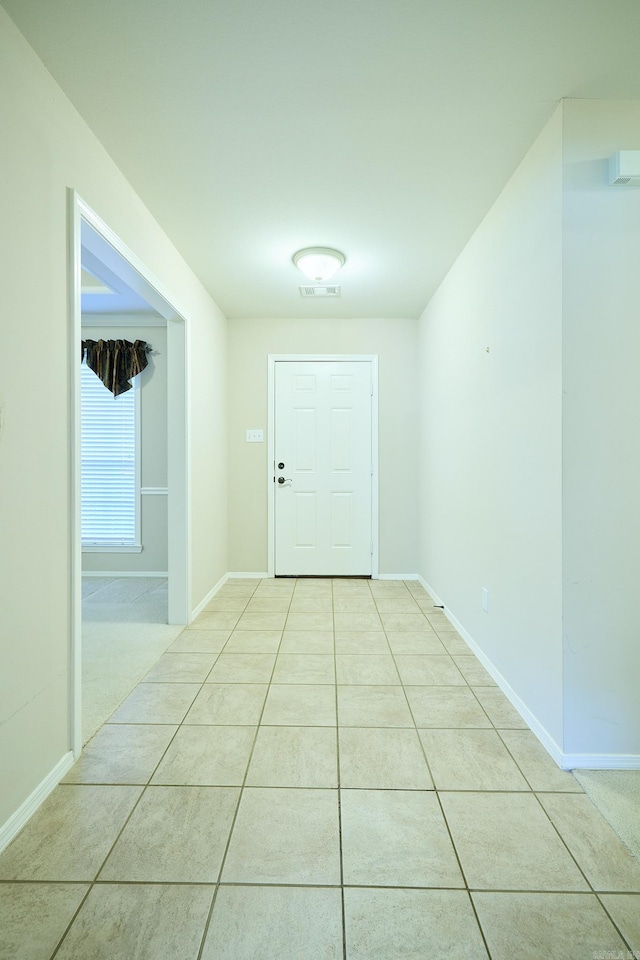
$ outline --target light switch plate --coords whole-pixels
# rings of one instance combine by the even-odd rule
[[[264,437],[263,430],[254,429],[246,430],[246,442],[264,442]]]

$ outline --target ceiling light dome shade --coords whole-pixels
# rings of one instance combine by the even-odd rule
[[[337,250],[321,247],[302,249],[293,255],[293,263],[311,280],[318,282],[324,282],[333,277],[345,262],[345,256]]]

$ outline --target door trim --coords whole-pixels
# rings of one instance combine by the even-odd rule
[[[275,364],[280,361],[297,362],[323,362],[352,361],[369,362],[371,366],[372,382],[372,464],[373,468],[372,483],[372,515],[371,519],[372,551],[371,578],[376,580],[379,575],[379,521],[378,514],[379,492],[378,435],[378,355],[342,354],[337,355],[325,354],[268,354],[268,406],[267,461],[268,546],[267,569],[269,578],[275,577],[275,486],[274,482],[275,452],[274,444],[275,430]]]
[[[101,218],[83,200],[75,190],[68,188],[69,343],[69,421],[71,425],[69,438],[70,482],[70,686],[69,696],[70,746],[76,759],[82,750],[82,567],[80,489],[80,380],[79,345],[81,337],[81,296],[80,292],[81,234],[82,222],[86,223],[140,279],[144,287],[144,298],[166,319],[168,371],[168,575],[169,581],[168,622],[186,625],[190,619],[191,586],[190,571],[191,548],[189,411],[188,394],[188,315],[164,286]]]

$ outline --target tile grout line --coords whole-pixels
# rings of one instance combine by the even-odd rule
[[[629,958],[635,958],[640,957],[640,950],[634,950],[631,939],[624,935],[621,929],[602,900],[602,896],[608,895],[604,892],[593,891],[599,904],[612,924],[614,928],[625,944],[629,951]],[[640,895],[636,894],[638,898],[639,905],[640,907]],[[608,892],[610,896],[615,891]]]
[[[78,906],[52,952],[49,955],[49,960],[54,960],[68,934],[85,904],[94,885],[92,882],[88,887]]]
[[[108,879],[92,881],[70,880],[41,880],[22,878],[13,880],[1,880],[0,886],[49,886],[53,887],[86,886],[106,887],[123,885],[137,887],[191,886],[202,887],[220,886],[225,888],[240,887],[260,887],[264,886],[280,888],[340,889],[340,883],[305,883],[281,881],[271,882],[243,880],[233,881],[221,881],[218,885],[215,881],[193,880],[136,880]],[[618,889],[588,890],[579,890],[560,887],[549,888],[515,887],[493,887],[472,885],[468,888],[471,893],[506,894],[562,895],[580,897],[622,896],[640,901],[640,891],[636,890],[627,891]],[[389,883],[375,883],[356,882],[344,884],[345,889],[376,889],[399,890],[397,889],[463,891],[465,887],[434,884],[404,884],[400,886]]]
[[[540,790],[536,790],[532,783],[530,778],[526,774],[524,770],[502,735],[502,731],[507,730],[516,730],[521,728],[494,727],[495,731],[498,735],[501,741],[520,773],[527,783],[531,791],[535,793],[573,793],[574,791],[562,791],[554,789]],[[574,792],[579,795],[578,791]]]
[[[633,950],[625,937],[603,903],[596,889],[574,855],[567,842],[564,838],[541,802],[535,791],[534,793],[538,804],[564,847],[588,886],[588,890],[582,892],[594,896],[611,922],[614,928],[622,938],[623,942],[629,946],[633,954]],[[586,796],[586,794],[581,795]]]
[[[440,795],[422,739],[419,734],[413,711],[401,677],[403,691],[409,711],[413,721],[415,731],[433,787],[434,792],[438,805],[463,882],[468,901],[476,921],[477,927],[486,951],[488,960],[491,960],[491,952],[472,897],[468,881],[442,802]],[[395,665],[395,657],[393,653]]]
[[[343,848],[342,817],[341,777],[340,762],[340,722],[338,700],[337,666],[335,608],[335,596],[334,587],[332,581],[332,610],[333,632],[334,667],[335,686],[334,690],[336,725],[336,748],[337,782],[338,828],[340,880],[341,913],[343,960],[347,960],[346,918],[345,901],[344,866]]]
[[[222,877],[229,849],[237,820],[242,799],[261,724],[270,690],[284,631],[283,627],[270,675],[265,696],[256,727],[252,745],[249,754],[242,783],[240,787],[233,817],[230,826],[223,854],[221,859],[211,903],[205,923],[196,960],[201,960],[208,936],[218,895],[222,881]],[[288,606],[290,610],[291,599]],[[255,596],[255,591],[251,596]]]
[[[234,816],[229,833],[225,850],[218,873],[217,881],[214,881],[214,887],[210,904],[205,921],[197,956],[199,960],[202,954],[207,937],[211,919],[216,900],[219,887],[219,882],[224,859],[237,813],[241,795],[241,789],[237,799]],[[252,597],[254,596],[257,586],[248,597],[247,602],[244,606],[242,611],[223,647],[211,668],[217,663],[220,655],[233,635],[237,627],[237,624],[246,610]],[[183,725],[189,711],[187,711],[180,726]],[[206,682],[206,678],[201,688],[202,691]],[[210,670],[207,676],[210,676],[211,672]]]
[[[614,928],[620,935],[626,945],[627,941],[622,934],[606,909],[597,892],[591,883],[583,870],[556,826],[542,804],[537,793],[562,793],[562,791],[551,790],[547,791],[536,791],[533,787],[529,779],[525,774],[519,763],[501,734],[499,729],[484,708],[484,706],[475,692],[472,685],[467,680],[468,685],[483,711],[487,716],[492,725],[492,729],[496,732],[501,742],[504,746],[519,772],[529,787],[529,791],[511,791],[524,795],[529,792],[534,796],[539,806],[547,818],[564,847],[587,884],[589,889],[586,891],[561,891],[575,895],[594,895],[613,924]],[[470,889],[467,883],[467,889],[476,919],[488,952],[489,950],[475,905]],[[545,890],[537,892],[553,895],[559,891],[552,891]],[[488,793],[495,792],[512,792],[510,791],[468,791],[471,792]],[[487,892],[496,893],[501,892],[489,887]],[[442,810],[448,830],[449,826],[443,808]],[[455,845],[449,829],[450,837],[455,849]],[[501,729],[524,729],[522,728],[507,728],[505,727]],[[435,789],[439,799],[439,791]],[[523,891],[518,892],[535,892],[536,891]],[[581,795],[577,791],[575,795]],[[447,792],[455,792],[453,791],[444,791]]]
[[[237,815],[240,801],[242,794],[242,788],[240,788],[235,808],[235,812],[233,817],[223,855],[218,872],[217,881],[214,881],[214,887],[211,902],[206,916],[196,960],[200,960],[206,941],[218,893],[221,875],[223,866],[231,836]],[[257,586],[250,595],[243,609],[243,613],[255,593]],[[235,626],[222,649],[226,646],[235,631]],[[256,734],[254,737],[254,746],[257,734],[258,726],[256,726]],[[183,724],[188,714],[188,710],[183,719]],[[248,763],[245,772],[245,780],[248,770]]]
[[[555,790],[540,790],[500,788],[482,789],[477,787],[467,788],[434,788],[429,789],[420,787],[373,787],[369,786],[357,787],[342,786],[342,790],[352,792],[376,790],[399,793],[416,793],[423,792],[432,793],[439,789],[442,793],[459,795],[478,794],[521,796],[532,794],[568,796],[581,796],[580,794]],[[239,783],[208,783],[200,784],[176,782],[172,783],[156,783],[97,781],[59,784],[62,787],[83,787],[87,786],[112,787],[124,786],[154,789],[162,787],[174,787],[185,788],[197,786],[204,788],[234,789],[239,787]],[[337,788],[333,786],[282,786],[270,784],[246,784],[250,788],[257,788],[268,791],[285,789],[294,791],[309,790],[328,792]],[[347,730],[392,730],[413,731],[413,727],[361,727],[356,726],[343,728]],[[75,881],[47,881],[12,879],[0,879],[0,884],[18,882],[91,882],[87,880]],[[335,729],[333,725],[327,726],[300,725],[305,729],[326,730]],[[279,729],[290,726],[300,726],[296,725],[261,725],[261,729]],[[617,891],[635,893],[640,891]],[[245,724],[244,728],[255,725]]]
[[[136,880],[108,879],[92,881],[72,880],[57,880],[20,878],[0,881],[0,886],[50,886],[54,887],[85,886],[109,887],[122,885],[144,887],[182,886],[211,887],[216,885],[215,881],[195,880]],[[640,891],[636,890],[627,891],[618,889],[588,890],[580,890],[557,887],[550,889],[526,887],[498,887],[470,886],[469,891],[473,893],[560,895],[583,897],[621,896],[636,899],[640,902]],[[219,886],[227,888],[236,887],[257,887],[294,888],[303,887],[313,889],[340,889],[340,883],[302,883],[282,881],[265,883],[262,881],[236,880],[220,882]],[[344,884],[346,889],[381,889],[396,890],[400,889],[460,891],[466,889],[458,886],[431,884],[407,884],[400,886],[389,883],[374,883],[357,882]]]
[[[203,688],[206,681],[206,677],[199,685],[199,689],[194,695],[184,713],[182,721],[176,725],[176,729],[173,735],[155,766],[146,783],[144,784],[137,799],[112,843],[106,856],[99,867],[93,879],[90,884],[86,894],[59,942],[51,955],[50,960],[54,959],[75,921],[79,913],[80,909],[84,905],[95,885],[99,882],[98,878],[106,863],[113,852],[126,827],[134,814],[147,790],[151,785],[151,781],[159,766],[174,740],[195,700]],[[214,660],[211,668],[207,674],[207,677],[213,668],[221,653],[217,653]],[[112,881],[115,883],[119,882],[122,883],[127,881]],[[116,786],[119,784],[109,784],[109,786]],[[185,631],[183,630],[178,636],[179,636]],[[188,625],[184,628],[189,629]],[[144,679],[139,682],[144,682]]]
[[[84,905],[95,886],[102,884],[98,879],[107,861],[113,852],[124,831],[138,807],[148,788],[152,786],[151,781],[154,776],[181,728],[187,715],[203,688],[207,678],[206,677],[199,685],[199,689],[195,693],[185,711],[182,719],[179,723],[175,724],[176,729],[156,763],[147,780],[144,784],[117,784],[109,783],[104,786],[141,786],[142,788],[138,797],[112,843],[107,854],[98,869],[94,878],[90,881],[86,893],[50,957],[50,960],[54,960],[63,943],[76,920],[81,909]],[[215,656],[211,669],[207,674],[208,678],[222,651],[219,651]],[[174,726],[174,724],[168,724],[149,724],[149,726]],[[90,785],[86,783],[79,783],[77,784],[67,784],[70,786]],[[188,624],[178,635],[177,640],[189,626]],[[134,687],[134,691],[140,684],[145,682],[144,678]],[[107,881],[113,883],[118,883],[129,882],[120,880],[118,881]],[[109,722],[109,717],[102,726],[105,727]],[[91,782],[90,786],[100,786],[94,782]],[[166,649],[158,659],[166,654]],[[194,681],[181,681],[185,683],[191,683]],[[122,706],[119,704],[114,713]],[[158,885],[165,885],[162,881]],[[123,722],[122,726],[128,725]],[[111,724],[117,726],[120,724]],[[129,724],[133,726],[136,724]]]
[[[142,786],[140,793],[129,813],[117,834],[106,855],[99,866],[93,878],[89,883],[86,893],[50,957],[53,960],[59,951],[86,901],[96,885],[100,874],[136,810],[146,792],[152,778],[170,746],[173,742],[182,723],[176,725],[175,731],[145,784],[135,784],[135,786]],[[78,783],[80,784],[66,784],[70,786],[94,786],[98,784]],[[200,690],[194,696],[185,712],[186,716]],[[107,786],[132,786],[125,784],[111,784]],[[200,687],[204,685],[204,680]],[[174,724],[164,724],[170,726]]]
[[[581,874],[588,886],[588,891],[581,891],[585,894],[590,894],[594,896],[611,922],[614,928],[631,952],[631,956],[635,956],[634,950],[631,944],[623,934],[618,925],[609,912],[601,898],[601,893],[594,886],[574,855],[567,842],[564,838],[546,810],[537,795],[538,791],[533,791],[539,805],[557,835]],[[575,796],[587,796],[585,793],[581,794],[576,793]],[[614,891],[619,894],[624,892],[620,891]]]
[[[405,683],[399,671],[397,663],[395,659],[396,655],[391,647],[391,654],[393,658],[395,667],[398,673],[407,705],[413,721],[416,734],[433,786],[433,790],[441,813],[464,885],[467,898],[471,908],[489,960],[491,955],[484,931],[479,919],[465,872],[441,801],[440,794],[435,781],[422,739],[419,735],[419,728],[405,688]],[[459,669],[452,655],[446,649],[446,654],[451,660],[463,677],[466,687],[470,686],[466,677]],[[429,624],[437,635],[435,628],[422,608],[420,607],[421,612]],[[387,632],[383,622],[383,628],[387,636]]]
[[[466,874],[463,867],[444,809],[429,760],[417,726],[415,717],[406,691],[404,682],[398,671],[402,685],[402,689],[418,740],[431,781],[438,806],[460,873],[469,904],[473,912],[479,932],[487,954],[488,960],[491,960],[491,953],[474,904]],[[391,652],[394,659],[394,665],[398,668],[395,662],[395,655]]]
[[[528,790],[480,790],[476,788],[471,790],[439,790],[436,785],[431,770],[426,750],[419,733],[419,729],[409,702],[405,685],[398,672],[399,679],[413,724],[413,730],[418,739],[433,786],[433,790],[437,799],[458,864],[471,906],[489,957],[489,952],[482,927],[476,909],[472,894],[484,892],[494,894],[516,893],[521,894],[547,894],[551,896],[560,894],[595,897],[596,901],[624,943],[628,943],[601,899],[607,894],[627,894],[637,897],[640,903],[640,895],[638,891],[603,890],[597,891],[578,862],[565,840],[541,802],[541,797],[547,794],[561,794],[581,796],[584,792],[562,791],[557,789],[541,790],[534,789],[529,778],[525,776],[520,764],[510,749],[501,732],[509,729],[524,730],[524,728],[497,727],[488,715],[489,728],[495,732],[515,766],[528,785]],[[586,883],[587,890],[549,890],[513,889],[499,890],[494,887],[484,888],[471,888],[464,873],[442,804],[440,792],[465,794],[474,793],[482,795],[493,794],[520,795],[533,794],[539,806]],[[240,787],[233,817],[223,856],[220,863],[217,881],[210,882],[172,881],[143,881],[109,880],[100,881],[98,877],[112,853],[122,834],[142,799],[148,789],[162,784],[153,785],[151,781],[174,741],[178,731],[184,726],[208,726],[223,727],[227,724],[187,724],[186,718],[195,700],[201,693],[214,666],[237,627],[237,625],[231,632],[221,650],[217,653],[207,676],[199,685],[199,689],[194,695],[182,718],[162,753],[146,783],[140,784],[108,783],[102,786],[142,786],[138,797],[97,872],[96,877],[91,881],[85,881],[87,889],[66,928],[50,956],[51,960],[56,956],[84,906],[92,890],[97,886],[105,886],[121,884],[147,886],[191,885],[213,887],[212,898],[198,955],[200,959],[206,943],[215,904],[220,887],[262,887],[265,883],[239,882],[224,883],[221,878],[238,815],[240,804],[254,753],[259,731],[263,728],[290,726],[290,724],[263,724],[263,718],[270,689],[272,688],[274,675],[284,638],[285,626],[280,633],[280,638],[269,680],[266,685],[267,689],[257,724],[242,783]],[[334,582],[332,578],[333,653],[336,718],[336,753],[337,775],[338,817],[340,867],[340,886],[342,907],[343,960],[347,959],[346,930],[346,920],[344,906],[345,889],[355,888],[392,890],[405,889],[428,890],[461,890],[455,887],[421,886],[399,887],[393,884],[344,884],[344,875],[342,833],[341,786],[340,763],[340,727],[338,713],[338,698],[339,686],[337,682],[337,643],[335,637],[335,593],[333,587]],[[265,884],[270,887],[301,887],[313,889],[338,889],[335,884],[284,884]],[[84,885],[82,881],[31,881],[26,879],[21,881],[2,880],[2,884],[13,883],[25,884],[30,883],[65,885],[71,883]],[[467,678],[463,675],[465,684],[472,692],[482,711],[487,714]],[[61,786],[99,786],[103,785],[91,781],[77,784],[67,783]],[[425,728],[426,729],[442,729],[463,730],[468,728],[461,727]],[[296,590],[295,586],[288,605],[290,610]],[[390,650],[395,669],[398,670],[394,652]],[[173,726],[173,724],[149,724],[149,726]],[[447,655],[455,663],[454,655],[447,650]],[[319,789],[304,786],[290,789]],[[387,632],[383,624],[382,629],[388,644]],[[369,590],[372,594],[377,610],[377,603],[369,584]],[[370,788],[343,788],[353,790]],[[394,729],[411,729],[411,727],[403,727]],[[428,793],[432,791],[422,790],[418,792]],[[240,726],[251,726],[254,724],[243,724]],[[398,791],[404,788],[390,788]],[[252,596],[259,588],[255,587]],[[373,726],[367,729],[380,729]],[[223,785],[210,785],[215,788]],[[185,788],[192,785],[184,783]],[[418,686],[413,683],[406,686]],[[172,784],[168,786],[182,786]],[[325,725],[319,726],[326,729]],[[349,686],[361,686],[357,684]]]

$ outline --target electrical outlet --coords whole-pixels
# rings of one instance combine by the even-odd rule
[[[483,587],[482,590],[482,608],[485,612],[489,613],[489,593],[488,589]]]
[[[254,429],[250,429],[246,431],[246,442],[263,442],[264,440],[263,430]]]

